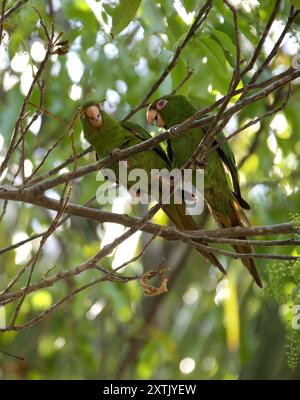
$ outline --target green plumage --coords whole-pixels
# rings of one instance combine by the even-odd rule
[[[103,158],[111,154],[112,150],[117,149],[122,150],[131,147],[144,141],[151,137],[145,129],[138,125],[131,122],[120,122],[116,120],[103,111],[95,101],[91,101],[81,106],[81,119],[84,135],[87,141],[92,145],[96,152],[99,159]],[[171,164],[164,150],[159,146],[155,146],[153,149],[147,150],[128,157],[127,161],[128,167],[128,172],[133,169],[138,168],[145,170],[150,175],[151,169],[171,169]],[[191,216],[186,214],[185,204],[170,204],[163,206],[163,210],[178,227],[183,229],[194,230],[198,229],[197,224]],[[97,127],[93,126],[93,120],[87,116],[87,110],[92,106],[96,106],[101,116],[101,126]],[[198,250],[202,255],[223,272],[225,271],[215,255]],[[115,173],[118,178],[118,165],[114,163],[109,166]]]
[[[248,219],[241,208],[250,209],[249,205],[241,196],[238,174],[234,155],[228,142],[224,142],[225,137],[223,133],[217,135],[216,140],[220,145],[219,149],[208,153],[207,162],[204,173],[204,196],[216,220],[221,227],[241,226],[249,225]],[[157,112],[162,119],[166,129],[182,123],[195,114],[196,110],[192,104],[183,96],[175,95],[169,95],[155,101],[149,106],[149,110],[153,110]],[[168,142],[168,154],[174,168],[178,168],[184,166],[196,149],[205,134],[205,130],[198,128],[193,128]],[[255,266],[253,257],[241,259],[256,281],[259,286],[263,286]],[[253,249],[248,246],[235,246],[236,251],[242,253],[251,253]],[[231,180],[225,170],[224,164],[230,173]],[[232,183],[232,189],[230,185],[230,179]],[[164,103],[160,102],[164,99]]]
[[[92,126],[86,116],[82,115],[81,119],[85,138],[91,144],[95,150],[99,159],[103,158],[110,155],[113,149],[118,149],[123,150],[140,143],[150,137],[147,131],[140,126],[129,122],[125,122],[123,124],[109,116],[108,114],[101,110],[102,120],[102,125],[100,130]],[[170,165],[167,157],[161,147],[156,146],[154,150],[148,150],[144,152],[136,154],[128,159],[128,169],[141,168],[147,171],[156,168],[160,169],[165,168],[169,168]],[[83,110],[90,105],[96,103],[90,102],[81,107]],[[117,165],[113,163],[110,167],[117,172]]]

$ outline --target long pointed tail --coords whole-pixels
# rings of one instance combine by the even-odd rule
[[[244,212],[239,204],[232,194],[230,205],[230,210],[228,214],[220,213],[216,212],[212,210],[213,215],[220,226],[224,228],[238,226],[250,226],[250,223]],[[258,286],[262,288],[263,284],[256,268],[254,257],[247,258],[242,258],[241,260],[244,265],[254,279]],[[249,245],[237,245],[233,247],[237,253],[244,253],[249,254],[253,253],[253,248]],[[239,239],[246,239],[244,236]]]
[[[163,209],[169,218],[175,223],[177,227],[187,230],[195,230],[199,229],[195,221],[191,216],[186,214],[185,205],[183,204],[170,204],[164,206]],[[217,268],[224,274],[226,274],[226,271],[215,255],[213,253],[209,253],[199,249],[197,249],[203,257],[207,259],[211,264]]]

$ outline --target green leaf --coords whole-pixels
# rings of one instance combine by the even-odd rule
[[[223,32],[216,29],[215,28],[212,32],[212,35],[216,37],[218,41],[222,44],[225,49],[229,51],[232,55],[235,55],[236,51],[236,48],[231,39],[228,35]]]
[[[114,36],[124,30],[133,19],[136,14],[141,3],[141,0],[121,0],[119,5],[116,7],[112,16],[112,26],[111,35]]]
[[[214,88],[224,93],[227,91],[230,80],[231,73],[227,63],[226,58],[220,45],[214,40],[206,35],[202,35],[197,41],[199,48],[203,50],[204,53],[208,60],[207,65],[209,68],[209,77],[212,72],[213,76],[210,78]]]
[[[184,7],[187,12],[191,12],[196,9],[196,1],[194,0],[183,0],[182,2]]]
[[[200,44],[206,47],[208,51],[207,55],[213,58],[218,66],[223,69],[226,64],[226,59],[224,55],[223,51],[220,45],[215,41],[206,35],[202,35],[200,39],[199,40]]]
[[[226,11],[226,7],[224,6],[224,2],[221,0],[215,0],[214,3],[214,5],[218,12],[219,12],[223,15],[224,15]]]

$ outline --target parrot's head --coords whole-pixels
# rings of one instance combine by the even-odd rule
[[[90,101],[88,102],[87,102],[81,106],[81,111],[80,115],[81,117],[81,121],[84,127],[92,128],[97,129],[101,129],[103,121],[102,111],[100,105],[97,101]]]
[[[152,102],[148,107],[146,116],[148,123],[154,125],[168,129],[172,126],[179,124],[183,122],[190,117],[195,113],[195,109],[185,96],[179,95],[167,95],[169,96],[164,96]]]
[[[95,100],[95,101],[91,100],[83,104],[80,108],[80,116],[84,134],[88,142],[92,144],[99,139],[101,134],[105,132],[110,126],[113,120],[105,113],[101,107],[101,102]]]

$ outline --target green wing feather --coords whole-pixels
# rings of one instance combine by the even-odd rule
[[[216,137],[216,141],[219,145],[218,152],[223,162],[229,170],[231,177],[234,190],[234,194],[238,202],[242,208],[246,209],[250,209],[250,205],[242,198],[237,167],[235,157],[230,145],[226,139],[224,133],[220,132]]]
[[[123,127],[129,130],[137,137],[144,141],[152,138],[152,136],[141,126],[137,124],[130,121],[123,121],[121,124]],[[153,150],[167,163],[168,167],[171,167],[171,163],[162,147],[158,144],[153,147]]]
[[[175,204],[164,205],[163,209],[165,212],[174,223],[179,227],[183,229],[187,229],[192,230],[198,229],[197,225],[191,216],[186,214],[185,205]],[[129,121],[122,122],[122,126],[130,131],[143,140],[147,140],[153,137],[144,129],[139,125]],[[221,271],[222,273],[227,274],[222,265],[214,254],[205,252],[205,251],[198,249],[198,250],[202,255],[205,258]],[[156,145],[153,149],[167,164],[168,168],[172,168],[172,165],[166,154],[160,145]],[[168,152],[171,149],[170,143],[168,143]],[[169,152],[168,155],[170,156]]]

